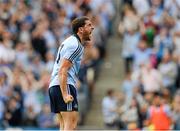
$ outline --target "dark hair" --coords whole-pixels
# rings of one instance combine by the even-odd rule
[[[76,18],[73,20],[71,26],[72,24],[72,29],[73,33],[77,34],[79,28],[84,26],[85,25],[85,21],[88,20],[89,20],[89,18],[85,16],[81,16],[83,17]]]
[[[114,92],[114,90],[112,89],[108,89],[106,93],[108,95],[106,96],[111,96]]]
[[[154,97],[159,97],[157,96],[162,97],[162,93],[158,91],[157,91],[155,92],[154,93]]]

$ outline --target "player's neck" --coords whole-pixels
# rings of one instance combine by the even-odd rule
[[[83,45],[84,41],[82,35],[79,33],[77,33],[76,36],[79,40],[82,45]]]

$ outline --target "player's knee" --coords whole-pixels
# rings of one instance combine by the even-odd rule
[[[72,124],[71,124],[73,129],[76,129],[77,127],[77,123],[76,119],[74,119],[72,120]]]
[[[75,128],[73,124],[72,123],[68,123],[67,125],[66,123],[64,129],[67,130],[74,130]]]
[[[76,120],[72,119],[73,120],[68,121],[64,126],[66,130],[75,130],[77,128],[77,124]]]

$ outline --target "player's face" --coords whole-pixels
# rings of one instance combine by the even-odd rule
[[[83,39],[86,41],[90,41],[92,36],[92,32],[94,28],[94,27],[91,22],[92,21],[88,20],[85,22],[85,24],[83,28]]]

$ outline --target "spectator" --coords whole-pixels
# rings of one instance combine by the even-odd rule
[[[174,94],[175,90],[176,90],[175,83],[176,78],[177,74],[177,67],[176,65],[172,60],[171,54],[168,52],[166,52],[163,57],[163,59],[162,64],[161,62],[158,68],[162,76],[163,84],[163,86],[168,89],[170,89],[168,90],[172,93],[170,94]]]
[[[29,57],[25,43],[20,42],[18,43],[17,43],[15,48],[16,54],[16,62],[20,63],[23,68],[26,69],[28,64],[29,64],[29,60],[28,62]]]
[[[44,20],[39,20],[36,27],[33,32],[32,35],[32,46],[36,52],[40,54],[42,59],[45,61],[45,59],[46,61],[45,56],[47,52],[47,44],[43,36],[43,34],[45,30],[45,25]]]
[[[139,67],[147,62],[147,59],[148,61],[152,52],[150,48],[147,47],[147,44],[145,40],[141,39],[139,42],[137,50],[136,49],[133,56],[134,58],[134,70],[138,69]]]
[[[37,125],[37,112],[36,114],[31,104],[30,106],[29,106],[25,109],[24,116],[23,125],[27,126],[28,127],[36,127]]]
[[[47,128],[51,128],[55,126],[54,123],[54,116],[51,114],[49,105],[48,104],[44,104],[41,112],[38,116],[37,121],[38,119],[38,126],[44,129]]]
[[[4,31],[2,35],[2,40],[0,42],[0,60],[1,64],[5,64],[13,62],[15,58],[15,53],[13,49],[11,48],[12,44],[9,39],[10,39],[8,35],[10,35],[9,33]]]
[[[127,75],[126,73],[125,80],[123,82],[122,87],[123,93],[126,94],[126,98],[129,99],[131,96],[132,98],[133,92],[133,88],[135,87],[135,83],[134,83],[131,78],[131,74],[130,71]]]
[[[178,69],[176,81],[176,86],[179,90],[180,86],[180,80],[179,82],[180,76],[180,56],[177,56],[177,64],[178,68],[177,66]]]
[[[170,109],[170,106],[162,104],[162,95],[161,97],[160,93],[156,93],[154,94],[153,105],[149,108],[148,113],[148,117],[150,124],[152,124],[155,130],[169,130],[171,125],[171,121],[172,113]]]
[[[173,106],[173,114],[174,128],[172,129],[176,130],[180,130],[180,90],[178,90],[176,94],[175,94]]]
[[[46,53],[46,61],[48,61],[44,64],[46,64],[45,67],[45,71],[46,69],[49,73],[53,68],[53,64],[55,59],[53,54],[52,54],[50,51]]]
[[[117,99],[115,97],[115,91],[113,89],[109,89],[107,92],[106,96],[103,98],[102,105],[103,116],[104,122],[107,128],[114,129],[112,128],[117,128],[118,124],[118,120],[117,105]]]
[[[122,56],[124,59],[124,65],[126,73],[132,70],[133,56],[134,53],[138,44],[140,38],[140,34],[137,32],[136,31],[135,27],[129,27],[129,28],[125,34],[124,32],[123,40],[122,55]]]
[[[28,21],[25,21],[21,24],[19,38],[20,42],[27,44],[25,45],[30,45],[31,35],[30,33],[31,25]]]
[[[144,67],[143,69],[142,67],[141,79],[144,93],[145,92],[153,92],[160,91],[160,90],[162,86],[162,78],[160,72],[156,69],[153,68],[151,63],[149,62],[145,64]]]
[[[4,114],[4,122],[3,120],[4,126],[8,127],[9,126],[20,126],[22,122],[22,115],[20,103],[18,103],[17,99],[15,97],[11,97],[7,103],[6,102],[7,106],[7,107]]]
[[[164,4],[165,9],[167,10],[169,14],[175,18],[179,17],[179,13],[177,12],[179,12],[180,2],[177,0],[172,0],[174,1],[170,0],[166,0]]]
[[[137,12],[138,16],[142,17],[146,15],[148,13],[150,6],[148,0],[133,0],[133,5]]]
[[[173,43],[172,38],[168,33],[168,31],[167,27],[162,27],[160,30],[160,34],[156,36],[154,40],[154,44],[157,55],[158,63],[160,63],[160,60],[161,62],[163,56],[166,51],[172,51],[173,47]]]
[[[41,88],[41,84],[39,84],[39,82],[35,80],[33,73],[30,70],[28,73],[27,71],[24,77],[23,87],[24,95],[24,102],[25,110],[26,108],[30,110],[31,110],[32,107],[33,113],[35,113],[37,115],[39,112],[40,114],[41,107],[40,102],[37,95],[37,90]]]
[[[1,105],[0,112],[0,125],[2,128],[3,118],[3,113],[5,112],[4,109],[5,111],[5,106],[2,100],[0,98],[0,107]]]
[[[12,92],[11,93],[11,89],[9,85],[7,75],[3,72],[1,70],[0,75],[0,90],[1,88],[0,97],[2,101],[4,101],[8,100]]]
[[[43,71],[44,69],[45,71],[45,65],[43,61],[41,59],[40,55],[35,53],[34,53],[31,59],[32,59],[31,64],[29,68],[30,68],[31,71],[32,69],[33,74],[34,74],[36,79],[39,79],[40,75]]]
[[[138,113],[139,107],[136,99],[134,97],[131,101],[130,105],[126,110],[126,111],[122,113],[121,118],[122,122],[125,123],[126,127],[127,130],[129,126],[133,124],[134,126],[135,124],[137,128],[138,126],[138,120],[139,118]]]
[[[98,49],[100,54],[100,58],[105,58],[106,54],[105,50],[106,46],[106,41],[105,43],[106,37],[105,39],[106,34],[104,29],[103,28],[101,24],[101,20],[99,16],[94,16],[93,19],[93,25],[97,26],[98,27],[94,29],[93,32],[93,38],[94,38],[93,40],[94,44]]]
[[[128,5],[124,5],[123,16],[123,21],[119,23],[118,32],[119,30],[120,34],[122,34],[129,30],[135,30],[137,29],[139,24],[138,21],[139,23],[139,18],[135,12],[134,8]]]

